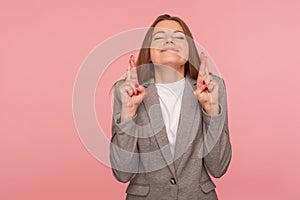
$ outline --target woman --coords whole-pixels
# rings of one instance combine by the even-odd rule
[[[110,157],[113,173],[117,180],[124,183],[130,181],[126,191],[126,199],[171,199],[190,199],[206,199],[213,200],[218,199],[215,189],[216,186],[208,174],[218,178],[225,174],[231,159],[231,146],[229,136],[227,113],[226,91],[223,79],[208,72],[206,64],[206,57],[203,52],[199,55],[193,41],[191,32],[187,26],[180,18],[163,15],[156,19],[147,33],[136,64],[133,56],[130,57],[129,66],[126,78],[117,82],[115,86]]]

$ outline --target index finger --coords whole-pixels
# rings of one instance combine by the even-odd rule
[[[131,76],[130,69],[130,67],[131,69],[130,64],[128,64],[127,71],[127,75],[126,79],[129,80],[130,80]]]
[[[134,57],[132,54],[129,60],[129,63],[128,68],[129,74],[127,74],[130,81],[131,80],[136,80],[136,81],[138,80],[137,75],[136,65],[134,61]]]
[[[209,75],[209,72],[207,66],[207,56],[203,53],[205,52],[201,52],[200,57],[201,64],[200,65],[199,74],[200,72],[202,76]]]

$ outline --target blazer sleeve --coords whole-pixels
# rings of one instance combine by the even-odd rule
[[[226,87],[223,79],[219,77],[216,78],[219,82],[219,106],[220,110],[218,115],[208,115],[202,108],[203,124],[204,146],[203,144],[204,150],[204,164],[206,168],[213,177],[218,178],[224,175],[227,170],[231,160],[232,153],[232,149],[230,141],[228,123],[227,100]]]
[[[121,101],[118,88],[123,81],[121,79],[114,88],[114,101],[113,105],[112,128],[112,135],[110,145],[110,160],[113,174],[115,178],[119,181],[124,183],[130,181],[135,175],[138,172],[139,158],[137,142],[138,138],[137,136],[136,119],[136,115],[135,117],[124,122],[120,122]]]

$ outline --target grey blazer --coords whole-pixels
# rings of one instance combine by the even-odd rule
[[[209,175],[211,175],[216,178],[223,176],[227,170],[230,162],[232,153],[228,127],[226,91],[225,84],[222,78],[212,74],[213,78],[219,82],[219,100],[220,112],[218,115],[210,116],[205,113],[201,105],[192,92],[196,89],[196,81],[187,74],[186,78],[176,139],[174,159],[171,153],[160,107],[160,103],[155,84],[154,73],[154,66],[150,65],[151,72],[147,75],[141,78],[139,68],[138,75],[139,83],[145,87],[147,92],[147,96],[139,106],[135,117],[127,121],[120,123],[120,112],[121,106],[120,95],[118,91],[119,85],[123,83],[125,79],[118,81],[115,87],[112,126],[112,136],[110,146],[110,160],[114,177],[121,182],[130,182],[126,190],[128,200],[201,200],[214,200],[218,199],[217,194],[215,190],[216,186]]]

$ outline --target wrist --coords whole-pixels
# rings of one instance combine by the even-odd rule
[[[212,115],[218,115],[220,111],[219,106],[219,104],[217,103],[213,104],[210,104],[203,107],[204,110],[207,114]]]
[[[121,111],[121,122],[122,122],[132,119],[136,114],[136,109],[132,108],[128,108],[129,107],[125,108],[122,108]]]

